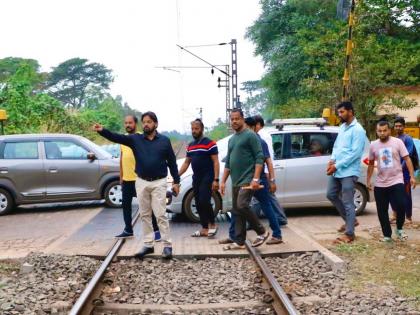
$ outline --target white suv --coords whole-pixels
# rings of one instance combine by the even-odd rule
[[[317,125],[280,124],[276,127],[266,127],[259,133],[267,142],[270,149],[275,170],[277,189],[276,195],[282,206],[286,208],[331,207],[331,203],[326,197],[328,178],[326,174],[326,165],[330,158],[335,140],[340,127]],[[181,190],[179,195],[171,200],[167,210],[174,213],[184,213],[192,222],[199,222],[199,218],[192,192],[192,173],[191,169],[181,177]],[[354,201],[357,215],[363,212],[368,201],[373,201],[373,195],[366,187],[366,175],[368,160],[369,141],[366,137],[364,152],[361,162],[361,175],[356,186]],[[227,182],[226,195],[222,198],[218,192],[213,193],[212,203],[215,215],[222,209],[228,210],[232,206],[230,182]],[[222,174],[227,151],[227,146],[230,136],[217,141]],[[183,163],[183,158],[177,162],[179,166]]]

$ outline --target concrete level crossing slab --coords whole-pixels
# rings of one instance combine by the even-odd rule
[[[229,222],[220,222],[218,234],[214,238],[200,237],[191,237],[190,235],[195,231],[200,229],[200,225],[191,223],[171,223],[171,234],[173,246],[173,255],[180,258],[187,258],[194,257],[198,258],[211,256],[214,257],[229,257],[248,256],[247,250],[233,250],[227,251],[223,250],[223,246],[218,243],[219,239],[226,238],[228,235]],[[282,231],[284,243],[275,245],[263,245],[258,248],[261,254],[266,256],[299,252],[318,251],[314,246],[291,229],[285,226]],[[132,256],[143,246],[139,236],[137,238],[127,240],[117,256],[122,258]],[[155,252],[152,256],[160,256],[163,249],[163,245],[160,241],[155,244]],[[256,236],[255,232],[249,230],[247,234],[248,239],[253,240]]]
[[[124,226],[121,209],[111,209],[105,208],[76,232],[54,248],[54,253],[70,255],[82,255],[96,257],[105,257],[112,246],[115,242],[114,236],[122,231]],[[192,233],[200,228],[199,224],[190,223],[180,220],[179,216],[169,215],[170,219],[171,236],[173,245],[173,254],[177,257],[204,257],[209,256],[220,257],[247,256],[247,250],[224,251],[222,245],[218,244],[218,240],[222,238],[226,238],[228,234],[229,223],[225,215],[218,216],[217,221],[219,228],[218,234],[214,238],[196,237],[190,237]],[[298,252],[314,251],[318,250],[312,244],[288,227],[282,229],[284,242],[286,243],[277,245],[264,245],[259,248],[260,252],[264,255],[274,255]],[[134,228],[135,237],[126,240],[118,255],[120,258],[131,257],[142,248],[141,233],[141,225],[139,221]],[[155,254],[151,256],[160,256],[163,249],[163,244],[159,242],[155,244]],[[249,231],[248,236],[249,240],[257,237],[253,231]],[[268,226],[267,222],[263,223]]]

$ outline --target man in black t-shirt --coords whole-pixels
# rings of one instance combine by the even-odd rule
[[[219,188],[219,169],[218,150],[216,142],[208,138],[203,136],[204,126],[200,119],[196,119],[191,124],[192,135],[194,139],[187,147],[187,156],[179,172],[180,176],[185,173],[191,163],[193,171],[193,187],[195,202],[200,218],[202,229],[195,232],[190,236],[197,237],[211,237],[216,235],[217,231],[213,210],[211,203],[212,190],[217,191]]]

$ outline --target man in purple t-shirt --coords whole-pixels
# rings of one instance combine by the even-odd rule
[[[377,125],[376,131],[379,139],[371,143],[369,154],[369,164],[367,178],[367,188],[372,189],[371,177],[373,173],[375,161],[377,162],[377,166],[378,172],[374,189],[378,216],[384,237],[383,241],[388,242],[392,241],[392,232],[388,214],[388,210],[390,202],[390,198],[392,195],[395,209],[397,213],[397,226],[396,235],[402,241],[407,240],[407,235],[404,233],[403,228],[405,217],[405,207],[404,200],[405,196],[404,187],[404,180],[402,170],[401,159],[405,160],[410,176],[410,183],[413,190],[416,186],[413,165],[409,157],[409,154],[403,142],[399,139],[391,136],[391,129],[388,121],[380,121]]]

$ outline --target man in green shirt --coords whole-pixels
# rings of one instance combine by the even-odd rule
[[[245,248],[246,232],[246,221],[257,234],[259,236],[251,243],[255,247],[262,245],[269,237],[269,233],[260,222],[257,216],[250,208],[250,202],[253,195],[254,191],[260,189],[260,175],[263,167],[264,159],[261,144],[255,133],[246,128],[242,110],[236,108],[232,110],[230,117],[231,125],[235,132],[229,141],[228,146],[228,150],[222,182],[220,187],[222,196],[225,192],[225,184],[230,174],[232,185],[232,212],[235,216],[235,238],[234,243],[228,244],[223,248],[227,250]]]

